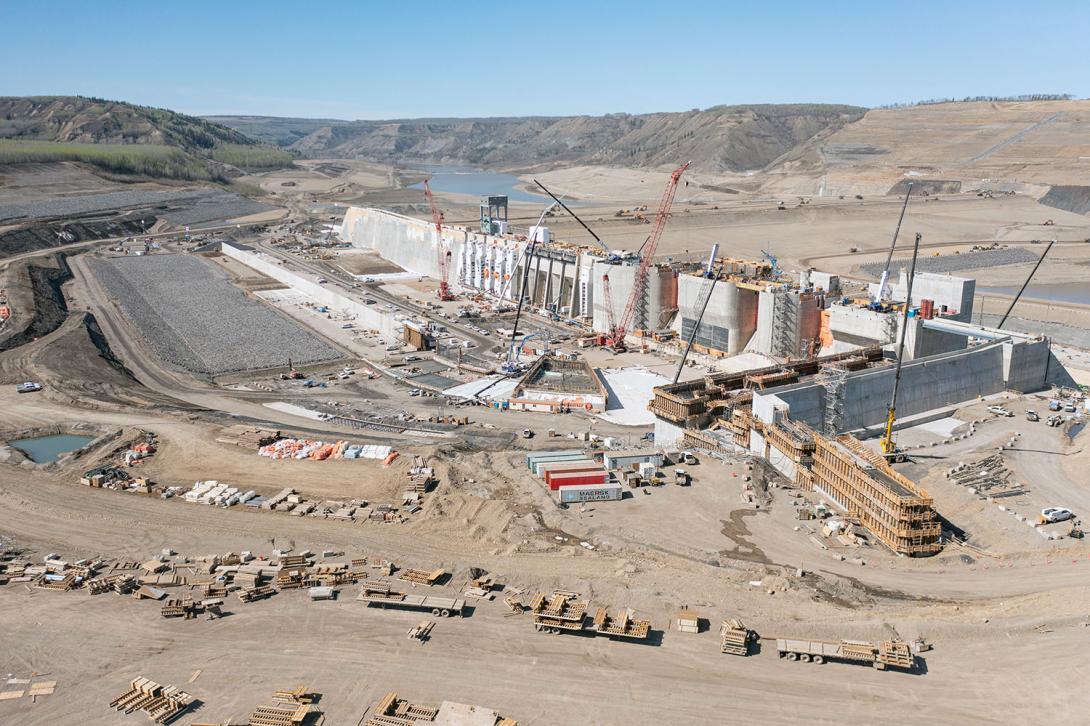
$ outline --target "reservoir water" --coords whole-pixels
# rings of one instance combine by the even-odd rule
[[[1023,294],[1023,299],[1029,299],[1046,302],[1067,303],[1090,305],[1090,283],[1084,282],[1077,282],[1042,284],[1035,284],[1031,283]],[[1021,285],[979,288],[977,292],[985,294],[992,293],[1012,296],[1017,294]]]
[[[37,463],[50,463],[55,461],[63,454],[80,448],[91,442],[96,437],[68,434],[62,434],[9,441],[10,445],[24,453],[28,458]]]
[[[485,171],[468,167],[446,166],[436,166],[419,164],[412,169],[431,173],[429,181],[432,191],[439,192],[463,194],[481,197],[492,195],[505,195],[513,202],[544,203],[549,200],[548,196],[529,193],[515,187],[522,182],[517,176],[506,173]],[[423,183],[417,183],[410,188],[423,190]]]

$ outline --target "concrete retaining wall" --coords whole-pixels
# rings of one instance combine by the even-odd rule
[[[1004,342],[994,342],[969,349],[906,362],[902,369],[902,381],[897,408],[898,417],[909,416],[1000,392],[1006,389]],[[872,426],[884,421],[892,393],[895,371],[893,365],[882,368],[860,371],[849,375],[842,387],[843,411],[841,418],[841,431],[847,431]],[[826,393],[823,387],[814,381],[754,394],[754,413],[766,410],[766,405],[758,406],[758,399],[772,398],[789,405],[791,419],[804,421],[819,430],[823,427]],[[1040,360],[1039,375],[1036,371],[1038,351],[1034,350],[1018,354],[1029,366],[1029,372],[1015,372],[1019,383],[1040,379],[1043,385],[1044,360]]]
[[[359,325],[371,329],[376,329],[386,336],[400,339],[403,329],[403,315],[399,316],[386,312],[345,297],[332,288],[321,285],[310,279],[281,266],[276,259],[265,254],[237,248],[225,242],[222,246],[223,254],[309,297],[319,304],[326,306],[340,313],[353,316]]]

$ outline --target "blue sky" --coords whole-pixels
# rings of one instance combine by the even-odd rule
[[[164,107],[195,114],[231,113],[357,119],[435,116],[565,115],[686,110],[733,103],[835,102],[871,106],[931,98],[1052,92],[1090,98],[1090,2],[839,2],[832,0],[757,2],[519,2],[431,2],[216,1],[140,2],[50,0],[42,3],[0,0],[0,95],[84,94]]]

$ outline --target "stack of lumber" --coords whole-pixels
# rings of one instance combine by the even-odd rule
[[[442,568],[430,571],[426,571],[411,569],[406,569],[399,572],[397,579],[418,584],[423,584],[432,586],[447,574]]]

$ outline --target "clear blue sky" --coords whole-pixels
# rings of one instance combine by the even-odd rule
[[[0,1],[0,95],[92,95],[200,114],[228,113],[357,119],[439,116],[556,115],[687,110],[732,103],[835,102],[867,106],[951,96],[1063,92],[1090,98],[1090,3],[1038,1],[947,2],[841,2],[826,0],[755,2],[568,2],[474,2],[410,0],[400,2],[240,1],[117,2],[110,0]]]

